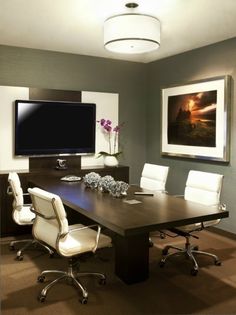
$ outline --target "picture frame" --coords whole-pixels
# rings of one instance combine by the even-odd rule
[[[185,84],[163,88],[161,91],[162,105],[161,115],[162,119],[161,124],[161,155],[166,156],[182,157],[186,158],[199,159],[223,162],[229,162],[229,139],[230,83],[230,76],[226,75],[208,79],[190,82]]]

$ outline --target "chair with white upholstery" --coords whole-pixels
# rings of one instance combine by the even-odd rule
[[[88,293],[80,281],[79,278],[83,276],[88,276],[92,275],[98,277],[100,284],[105,284],[106,279],[104,273],[92,272],[81,273],[73,269],[73,265],[77,258],[78,255],[88,252],[94,252],[98,249],[111,246],[111,238],[101,233],[101,229],[99,225],[95,224],[89,226],[85,226],[81,224],[69,225],[64,207],[60,197],[59,196],[38,188],[29,188],[28,191],[31,197],[33,206],[33,210],[36,215],[36,218],[33,225],[33,234],[35,238],[44,244],[46,244],[60,255],[69,259],[68,271],[52,270],[48,270],[42,271],[38,278],[39,282],[45,282],[45,276],[51,273],[60,275],[60,276],[48,284],[40,293],[38,298],[40,302],[44,302],[48,292],[56,283],[62,280],[69,280],[69,283],[73,284],[82,291],[82,296],[81,303],[86,305],[88,298]]]
[[[31,204],[25,204],[24,201],[24,196],[29,194],[27,193],[23,193],[23,192],[18,174],[15,172],[10,172],[8,176],[9,187],[7,192],[9,195],[13,195],[13,208],[12,217],[16,224],[21,225],[32,225],[35,217],[35,214],[30,210]],[[37,243],[38,243],[36,240],[32,239],[23,239],[21,240],[15,240],[10,242],[10,249],[13,250],[15,249],[15,245],[19,243],[25,243],[25,244],[22,248],[17,251],[17,254],[16,259],[19,260],[23,260],[23,251],[28,248],[28,247]],[[52,257],[53,253],[48,247],[42,246],[45,247],[48,251]]]
[[[143,169],[140,181],[140,187],[151,191],[156,191],[165,192],[167,178],[169,170],[169,166],[164,166],[147,163],[145,163]]]
[[[184,195],[184,199],[190,201],[205,205],[210,207],[213,206],[219,206],[223,210],[225,209],[225,205],[220,205],[220,196],[222,187],[223,179],[223,175],[212,173],[191,170],[188,175]],[[197,254],[208,256],[214,259],[215,265],[221,265],[219,258],[214,254],[198,250],[198,246],[190,245],[190,237],[199,238],[192,233],[200,231],[208,227],[218,224],[221,221],[219,220],[214,220],[192,224],[171,229],[169,230],[180,236],[182,236],[186,238],[185,248],[181,248],[176,246],[171,245],[167,245],[162,251],[163,257],[160,262],[160,266],[163,267],[165,264],[166,260],[175,255],[183,254],[187,257],[190,258],[193,264],[193,268],[191,271],[191,275],[197,275],[199,267],[194,255]],[[169,249],[174,249],[178,251],[171,253],[168,254]]]
[[[141,177],[140,182],[140,187],[145,190],[148,190],[154,192],[159,192],[166,193],[166,183],[169,170],[169,167],[167,166],[156,165],[156,164],[145,163],[143,168]],[[150,236],[149,238],[149,246],[151,247],[153,246],[153,242]],[[161,231],[159,232],[160,234],[158,235],[162,238],[165,238],[165,234]],[[151,236],[156,236],[156,232],[151,232]]]

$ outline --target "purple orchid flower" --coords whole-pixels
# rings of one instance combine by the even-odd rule
[[[105,125],[106,121],[105,119],[101,119],[100,121],[100,125],[103,126]]]
[[[118,141],[118,135],[120,131],[123,124],[115,126],[113,129],[112,125],[112,121],[111,120],[102,118],[102,119],[98,121],[98,122],[102,128],[106,133],[108,136],[109,149],[109,153],[102,151],[101,150],[100,155],[112,155],[117,156],[122,153],[120,152],[115,152],[117,151]],[[113,146],[112,143],[112,139],[114,139],[113,142]],[[114,131],[114,136],[113,134]]]
[[[118,126],[114,127],[113,131],[118,133],[120,130],[120,126],[116,125]]]
[[[112,130],[112,127],[108,124],[107,123],[103,126],[106,131],[109,132]]]

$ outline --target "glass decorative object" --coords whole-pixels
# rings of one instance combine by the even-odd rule
[[[88,187],[92,189],[96,189],[98,186],[99,182],[101,178],[101,176],[97,173],[93,172],[89,172],[91,173],[86,174],[83,179],[84,183],[86,186],[87,187]]]
[[[115,197],[119,197],[127,195],[127,191],[129,187],[130,186],[126,183],[122,181],[115,181],[111,183],[109,187],[109,191],[111,195]]]
[[[114,178],[112,176],[108,175],[105,176],[100,178],[98,185],[98,189],[103,192],[109,192],[109,188],[112,183],[114,182]]]

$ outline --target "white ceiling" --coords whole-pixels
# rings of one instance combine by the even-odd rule
[[[236,37],[236,0],[138,0],[134,1],[122,0],[0,0],[0,44],[78,54],[142,62],[148,62],[166,57],[231,38]],[[105,19],[113,15],[130,12],[129,10],[139,13],[151,14],[161,21],[161,47],[152,53],[131,55],[125,55],[112,53],[103,48],[103,23]],[[136,2],[140,6],[136,9],[129,9],[124,6],[129,2]]]

